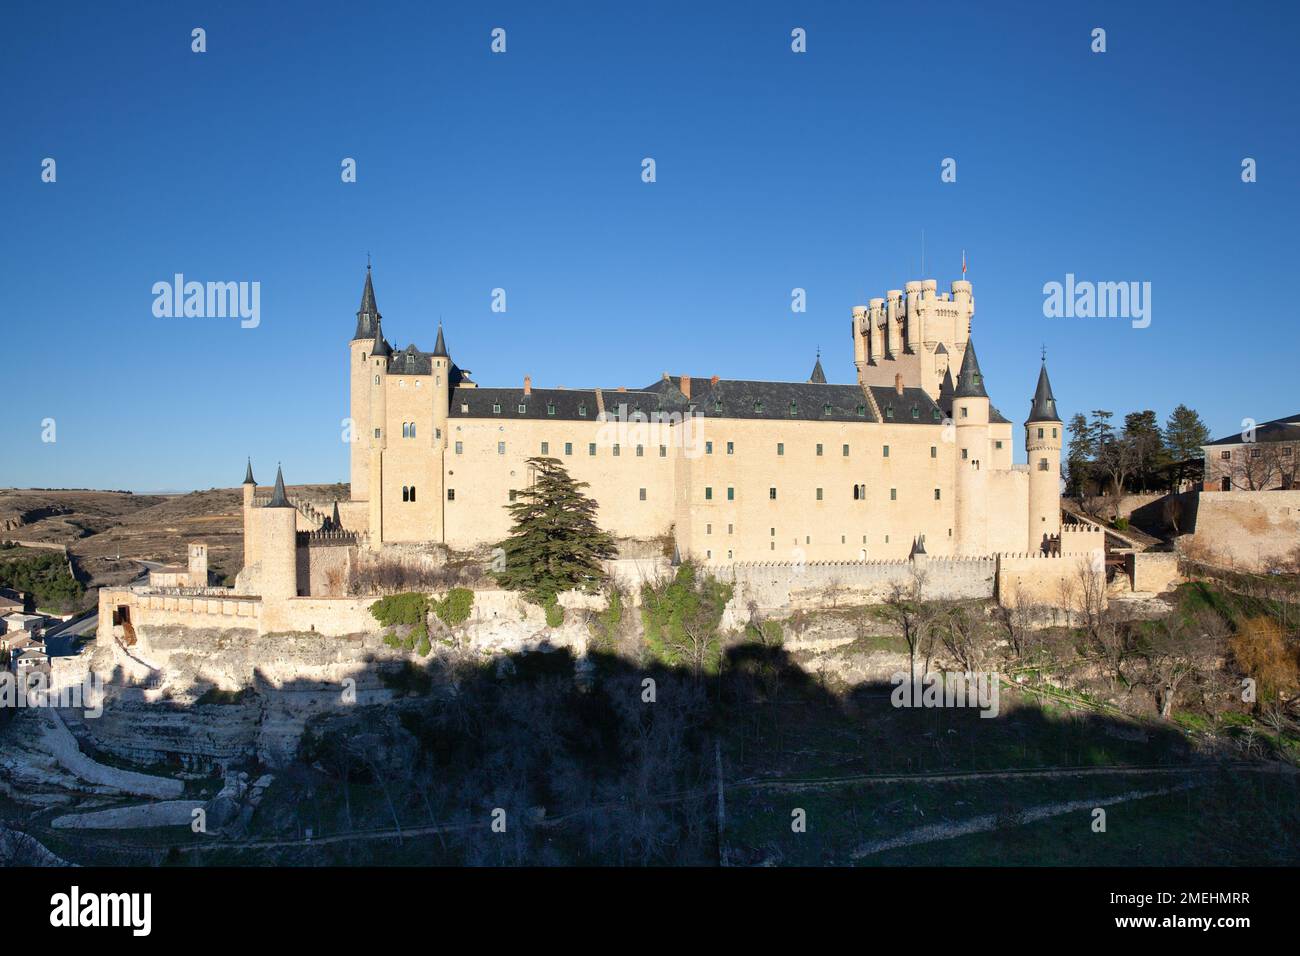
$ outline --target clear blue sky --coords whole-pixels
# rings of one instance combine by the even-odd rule
[[[249,454],[263,483],[281,459],[290,482],[345,480],[348,467],[338,421],[347,414],[346,357],[369,251],[387,337],[431,349],[441,315],[452,357],[482,384],[640,386],[671,373],[804,380],[819,346],[831,381],[852,381],[850,307],[921,276],[921,230],[928,274],[946,290],[966,248],[976,295],[975,338],[993,399],[1020,427],[1044,342],[1061,411],[1196,407],[1217,434],[1300,410],[1295,384],[1300,164],[1295,4],[863,3],[383,3],[8,3],[0,17],[0,275],[6,337],[0,485],[180,489],[235,485]],[[1044,319],[1042,285],[1070,272],[1086,280],[1152,282],[1152,326],[1139,330],[1123,319]],[[180,271],[190,279],[261,282],[261,327],[242,330],[235,319],[156,319],[150,287]],[[192,27],[207,29],[208,53],[190,53]],[[490,54],[489,32],[507,29],[507,54]],[[808,53],[790,52],[791,28],[807,29]],[[1258,183],[1241,183],[1242,157],[1258,160]],[[358,183],[340,182],[342,158],[358,160]],[[507,289],[508,313],[490,311],[491,288]],[[808,312],[789,311],[794,286],[807,289]],[[1107,53],[1089,51],[1094,26],[1107,29]],[[39,181],[44,157],[57,159],[57,183]],[[944,157],[957,159],[957,183],[939,181]],[[656,158],[658,182],[640,181],[644,156]],[[57,442],[41,442],[42,419],[56,419]]]

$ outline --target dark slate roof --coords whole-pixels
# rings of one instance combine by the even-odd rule
[[[445,344],[442,324],[439,323],[437,338],[435,346],[432,355],[438,357],[450,357]]]
[[[289,501],[285,492],[281,468],[277,465],[277,472],[275,484],[272,497],[265,507],[293,508],[293,506]]]
[[[1061,422],[1044,363],[1040,369],[1040,373],[1031,405],[1031,411],[1026,423],[1045,421],[1050,422]]]
[[[815,365],[808,381],[814,384],[826,384],[826,377],[820,361],[820,356],[818,355]]]
[[[541,420],[597,420],[599,410],[594,389],[565,389],[533,388],[528,396],[521,387],[477,387],[471,388],[453,387],[449,405],[449,416],[453,418],[491,418]],[[627,405],[629,416],[638,411],[647,416],[657,411],[681,411],[680,406],[664,401],[661,395],[640,391],[602,390],[606,411],[613,415],[620,405]],[[494,405],[500,407],[500,412],[493,412]],[[520,404],[526,409],[522,412],[518,411]]]
[[[901,397],[895,388],[884,386],[869,386],[885,422],[894,423],[935,424],[941,422],[944,417],[943,411],[924,390],[918,387],[904,387]]]
[[[1270,443],[1288,441],[1300,441],[1300,414],[1297,414],[1256,425],[1255,442]],[[1221,445],[1235,445],[1244,443],[1241,432],[1212,441],[1206,446]]]
[[[999,410],[990,404],[989,415],[989,419],[990,423],[1011,424],[1011,421],[1001,414]]]
[[[368,265],[361,303],[357,316],[357,324],[353,340],[374,338],[375,328],[381,317],[377,309],[369,265]]]
[[[984,385],[974,347],[972,338],[967,341],[965,350],[954,393],[956,397],[979,397],[988,398]]]
[[[249,458],[246,470],[246,474],[243,481],[243,484],[255,484],[255,482],[251,468],[251,458]]]
[[[388,356],[392,354],[391,348],[383,336],[380,322],[376,319],[374,334],[374,339],[371,354],[381,356]]]

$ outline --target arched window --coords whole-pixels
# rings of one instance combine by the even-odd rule
[[[402,491],[402,498],[403,502],[409,501],[409,490],[407,486],[403,486]]]
[[[416,490],[415,486],[410,486],[409,493],[409,500],[414,503],[416,499]]]
[[[853,500],[860,500],[859,493],[859,486],[855,484],[853,487]]]
[[[412,422],[410,424],[410,437],[412,438],[416,437],[416,423]]]
[[[409,430],[409,423],[404,422],[402,425],[402,437],[406,438],[410,437]]]

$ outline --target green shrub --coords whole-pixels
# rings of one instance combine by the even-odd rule
[[[621,591],[616,588],[611,588],[609,595],[607,608],[596,615],[589,625],[589,629],[592,635],[596,648],[603,650],[611,650],[616,642],[617,632],[622,619],[623,607],[623,599]]]
[[[545,611],[547,625],[552,628],[556,628],[562,625],[564,621],[565,611],[563,607],[559,605],[557,598],[553,594],[544,602],[543,607]]]
[[[474,601],[474,592],[467,588],[457,587],[450,590],[444,599],[433,601],[433,610],[444,624],[449,627],[456,627],[469,619]]]
[[[656,587],[649,584],[643,586],[642,617],[647,644],[655,657],[669,665],[689,664],[697,672],[716,672],[721,660],[721,643],[718,629],[725,606],[732,596],[733,587],[706,575],[697,579],[694,567],[688,562],[681,565],[672,581]]]
[[[409,629],[404,637],[399,637],[395,630],[386,634],[384,640],[387,646],[409,650],[428,646],[429,640],[427,618],[431,605],[427,595],[416,592],[408,592],[382,598],[371,605],[370,612],[382,625],[393,628],[404,627]],[[428,654],[426,649],[422,654]]]

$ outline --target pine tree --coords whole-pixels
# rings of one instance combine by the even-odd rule
[[[1165,427],[1165,443],[1176,461],[1198,458],[1202,457],[1202,446],[1208,443],[1210,439],[1209,431],[1199,414],[1184,404],[1179,404],[1171,413]]]
[[[582,493],[589,484],[573,480],[559,459],[535,456],[527,462],[534,475],[533,485],[517,492],[516,501],[506,506],[515,522],[510,535],[501,545],[504,552],[504,569],[496,573],[497,582],[505,588],[522,591],[539,604],[552,603],[559,592],[575,589],[594,592],[606,576],[600,560],[616,556],[617,550],[611,536],[597,525],[595,518],[597,503]]]

